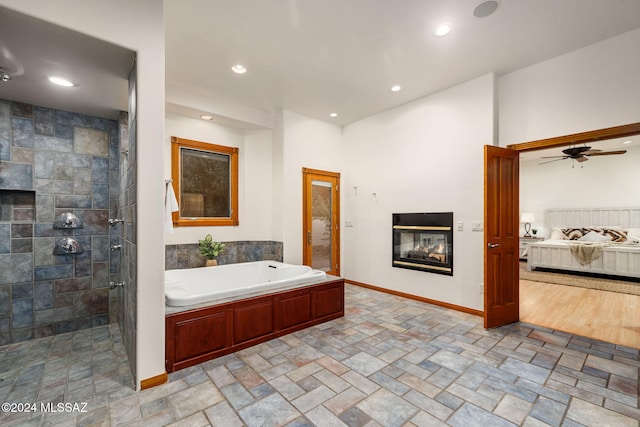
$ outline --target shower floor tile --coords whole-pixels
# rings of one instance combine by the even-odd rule
[[[136,393],[118,326],[110,325],[0,347],[0,402],[37,404],[32,412],[0,412],[1,426],[137,426],[191,425],[248,426],[397,426],[582,425],[589,426],[614,425],[639,427],[640,413],[638,402],[640,351],[521,323],[491,330],[482,328],[482,318],[350,285],[344,290],[347,316],[170,374],[168,383]],[[57,403],[81,406],[63,406],[58,410]]]

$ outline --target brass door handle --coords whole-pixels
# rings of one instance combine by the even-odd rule
[[[310,245],[312,244],[312,240],[311,231],[308,231],[307,234],[307,244]]]

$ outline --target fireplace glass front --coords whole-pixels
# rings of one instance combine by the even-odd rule
[[[393,266],[448,275],[453,275],[453,213],[419,213],[415,214],[393,214]]]

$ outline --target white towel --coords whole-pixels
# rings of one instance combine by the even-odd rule
[[[165,231],[169,233],[173,233],[173,229],[172,212],[175,212],[179,210],[178,203],[174,191],[173,186],[171,181],[166,182],[165,207]]]

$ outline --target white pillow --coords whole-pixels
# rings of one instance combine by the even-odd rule
[[[627,233],[627,240],[632,242],[635,243],[639,243],[640,241],[640,229],[636,228],[630,228],[625,230]]]
[[[640,228],[627,228],[629,229],[625,229],[628,235],[636,236],[640,236]]]
[[[562,233],[562,228],[558,227],[553,227],[551,230],[551,234],[549,238],[551,240],[564,240],[565,236],[563,232]]]
[[[590,231],[590,232],[586,234],[578,239],[577,240],[585,242],[606,242],[611,241],[611,236],[605,235],[600,234],[594,231]]]

